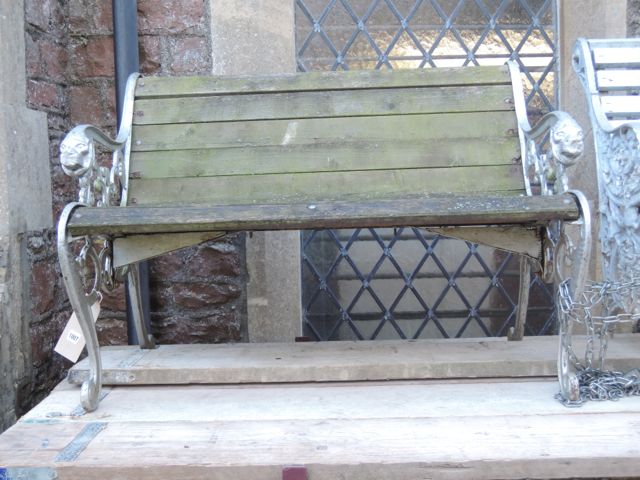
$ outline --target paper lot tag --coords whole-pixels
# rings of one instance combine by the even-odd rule
[[[84,336],[75,312],[73,312],[54,349],[54,351],[75,363],[78,359],[86,343]],[[91,312],[94,324],[98,317],[100,312],[100,302],[98,301],[91,306]]]

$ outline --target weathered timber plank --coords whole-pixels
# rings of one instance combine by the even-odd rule
[[[601,96],[600,99],[603,110],[608,116],[617,117],[630,117],[634,119],[640,116],[640,96],[630,95],[624,96]],[[638,74],[640,77],[640,72]]]
[[[179,96],[184,97],[214,94],[240,94],[257,92],[275,92],[387,88],[408,87],[510,84],[508,70],[503,66],[484,66],[478,67],[423,69],[414,69],[387,71],[352,71],[330,72],[309,72],[301,74],[290,74],[255,76],[202,76],[180,77],[150,77],[139,80],[136,94],[136,98],[150,98]]]
[[[173,251],[198,244],[224,236],[226,232],[190,232],[153,235],[132,235],[125,237],[114,239],[112,248],[113,254],[113,267],[116,268],[134,263],[151,258]]]
[[[517,225],[466,226],[425,227],[425,230],[445,236],[491,247],[501,250],[527,256],[531,259],[536,259],[540,265],[543,260],[542,241],[542,226],[533,229],[530,223]],[[536,272],[541,269],[536,266]]]
[[[556,376],[557,337],[525,337],[522,341],[514,342],[501,338],[394,341],[316,342],[278,344],[162,345],[156,349],[142,351],[136,346],[108,347],[102,349],[104,365],[104,381],[108,384],[125,385],[233,384],[300,382],[411,380],[435,379],[552,376]],[[616,334],[607,354],[608,368],[627,371],[637,366],[640,336],[633,334]],[[88,361],[84,359],[70,370],[68,380],[75,384],[81,384],[88,376]],[[584,340],[576,335],[575,352],[584,352]]]
[[[471,166],[467,167],[339,172],[316,172],[312,173],[182,178],[148,179],[131,179],[129,186],[129,204],[146,205],[169,205],[212,204],[225,205],[266,203],[270,204],[299,203],[328,200],[363,200],[390,197],[404,197],[408,195],[449,194],[459,193],[469,195],[480,193],[501,195],[505,192],[523,191],[524,186],[520,164],[501,166]]]
[[[355,117],[237,122],[227,122],[212,124],[156,125],[134,126],[132,151],[191,149],[261,146],[307,145],[316,143],[363,142],[376,142],[435,143],[448,140],[479,138],[500,138],[514,136],[517,131],[515,115],[511,112],[475,112],[452,114],[380,116],[376,117]]]
[[[33,445],[31,449],[12,449],[13,444],[1,442],[0,447],[13,450],[5,463],[9,468],[19,465],[35,465],[52,468],[63,480],[96,480],[117,479],[155,480],[162,478],[193,480],[281,480],[284,465],[304,465],[313,480],[430,479],[455,480],[477,480],[597,478],[636,478],[640,468],[640,459],[635,446],[640,440],[640,433],[636,427],[637,413],[530,416],[524,404],[523,414],[491,417],[392,419],[335,420],[330,418],[318,420],[232,422],[228,421],[202,422],[196,418],[188,422],[119,422],[109,419],[108,426],[88,446],[77,460],[60,464],[53,462],[53,453],[43,446],[43,439],[59,436],[63,440],[72,441],[67,424],[23,425],[11,438],[23,434]],[[171,408],[184,408],[189,406],[184,400]],[[464,397],[467,402],[474,403],[474,398]],[[403,402],[402,396],[397,397],[400,406]]]
[[[631,47],[624,48],[622,47],[611,48],[603,47],[595,47],[593,51],[594,62],[597,69],[606,68],[617,68],[640,67],[640,49]]]
[[[133,178],[182,178],[233,175],[248,175],[313,172],[342,172],[358,170],[389,170],[419,168],[450,167],[454,168],[472,165],[510,165],[519,162],[519,145],[516,137],[491,138],[463,139],[432,143],[384,142],[354,142],[334,144],[316,144],[308,145],[253,147],[146,152],[138,153],[131,163]]]
[[[631,88],[640,89],[640,71],[636,70],[602,70],[596,72],[598,89],[602,91],[611,91],[633,89]]]
[[[136,101],[134,107],[134,123],[139,124],[162,124],[251,120],[341,117],[383,115],[513,110],[513,93],[510,85],[426,88],[350,90],[258,94],[140,100]]]
[[[412,226],[518,224],[540,224],[554,219],[575,220],[580,216],[574,197],[568,194],[555,196],[512,197],[483,197],[406,198],[352,202],[317,202],[310,209],[308,204],[276,205],[182,206],[167,207],[87,208],[77,209],[69,222],[69,231],[77,235],[89,233],[106,233],[117,235],[151,233],[175,233],[179,232],[257,230],[320,228],[338,228]]]
[[[388,381],[326,383],[226,385],[215,388],[205,385],[173,385],[169,388],[156,385],[146,385],[142,388],[107,388],[108,394],[100,405],[107,412],[117,414],[119,421],[158,421],[158,411],[163,412],[162,420],[169,422],[188,422],[196,418],[202,421],[218,421],[222,415],[226,421],[275,421],[330,418],[346,420],[369,419],[390,417],[411,419],[439,415],[454,418],[476,416],[486,418],[503,415],[517,415],[525,412],[530,415],[575,415],[599,413],[630,413],[640,409],[640,397],[630,398],[620,402],[587,402],[582,409],[568,409],[551,400],[558,389],[555,376],[524,378],[497,378],[438,380]],[[61,421],[72,422],[70,411],[77,403],[77,386],[66,383],[57,386],[54,394],[24,417],[27,422],[50,417],[52,412],[59,412]],[[104,413],[94,412],[83,415],[82,421],[88,422],[105,418]],[[405,397],[406,408],[397,409],[398,396]],[[188,399],[189,409],[170,408]],[[473,390],[477,395],[476,401],[463,401]],[[429,399],[429,408],[425,409],[425,394]],[[201,355],[206,357],[206,349],[200,348]],[[546,352],[553,353],[549,347]]]

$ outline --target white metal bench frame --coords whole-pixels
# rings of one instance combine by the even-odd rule
[[[606,349],[606,336],[621,317],[635,318],[640,312],[640,293],[637,288],[621,288],[618,295],[616,286],[635,285],[640,281],[640,39],[596,40],[578,39],[575,46],[572,63],[585,91],[594,139],[599,197],[599,235],[601,247],[604,286],[611,287],[613,301],[601,314],[612,323],[601,326],[600,341]],[[579,405],[581,401],[580,386],[577,373],[578,360],[572,350],[572,321],[559,310],[560,326],[560,343],[558,367],[562,401],[568,405]],[[589,304],[592,299],[582,292],[581,287],[565,295],[568,299]],[[587,366],[589,366],[589,343],[594,341],[595,332],[588,331]],[[604,363],[604,354],[601,350],[599,362]]]

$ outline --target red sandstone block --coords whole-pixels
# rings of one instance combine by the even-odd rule
[[[53,36],[61,38],[66,36],[67,32],[67,15],[64,2],[60,1],[51,1],[50,4],[50,29],[49,31]]]
[[[241,271],[239,256],[231,246],[227,244],[209,244],[198,249],[186,264],[186,268],[185,275],[189,278],[209,278],[220,275],[236,277],[240,275]]]
[[[183,270],[185,263],[182,256],[188,251],[186,250],[180,250],[178,251],[172,252],[150,260],[150,272],[153,277],[159,281],[168,281],[179,278],[179,277]]]
[[[239,287],[235,285],[224,284],[186,283],[175,283],[170,286],[167,292],[175,305],[189,309],[198,309],[227,303],[237,298],[241,292]]]
[[[105,111],[106,117],[105,117],[108,124],[113,125],[117,125],[116,99],[116,95],[115,82],[111,81],[104,85],[105,91],[105,97],[106,107]]]
[[[86,42],[79,43],[72,47],[72,66],[73,78],[80,79],[99,77],[113,77],[114,73],[114,63],[113,40],[111,36],[97,36],[89,38]]]
[[[204,0],[139,0],[137,5],[139,30],[141,34],[156,33],[162,33],[160,34],[189,32],[196,33],[204,33],[205,17]]]
[[[127,326],[126,320],[123,318],[99,318],[96,324],[96,328],[98,337],[99,344],[102,346],[109,345],[127,345],[128,341]]]
[[[37,109],[41,109],[46,111],[53,110],[60,110],[63,106],[63,100],[58,91],[58,87],[54,84],[42,81],[32,80],[28,80],[27,85],[27,99],[30,105],[31,105]]]
[[[142,73],[148,75],[156,73],[160,71],[162,66],[161,41],[160,37],[156,36],[144,35],[139,37],[139,51],[140,69]]]
[[[94,27],[97,31],[102,32],[113,32],[112,2],[109,0],[97,0],[95,6],[94,23]]]
[[[38,315],[44,314],[52,310],[55,298],[54,293],[55,289],[53,287],[58,279],[58,276],[52,261],[39,261],[32,266],[30,282],[30,294],[32,305],[32,311]]]
[[[86,85],[84,86],[72,86],[69,92],[70,104],[70,119],[72,124],[88,123],[98,125],[103,125],[105,116],[103,110],[101,99],[100,89],[96,86],[92,85]]]
[[[45,76],[50,80],[61,83],[66,82],[67,50],[52,40],[44,40],[39,43],[39,55],[42,66],[43,74]]]
[[[91,32],[92,28],[91,22],[92,16],[88,7],[90,2],[86,0],[69,0],[68,7],[68,24],[71,32],[77,34],[88,34]]]
[[[214,343],[241,341],[240,319],[230,313],[220,310],[199,318],[193,318],[193,314],[177,312],[167,315],[152,314],[152,329],[158,343],[163,344]]]
[[[25,19],[27,23],[31,24],[44,31],[48,31],[51,9],[50,0],[25,0]]]
[[[119,284],[112,292],[103,294],[103,299],[101,305],[101,309],[115,312],[126,312],[126,305],[124,284]]]

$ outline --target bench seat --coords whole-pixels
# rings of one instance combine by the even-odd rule
[[[554,220],[574,221],[580,219],[580,211],[571,193],[555,196],[509,197],[457,196],[402,198],[390,200],[339,202],[321,202],[306,204],[235,205],[105,208],[82,208],[68,222],[69,232],[74,235],[102,234],[116,237],[140,234],[147,234],[252,230],[284,230],[413,226],[422,227],[492,225],[518,225],[529,226],[533,229],[543,226]]]

